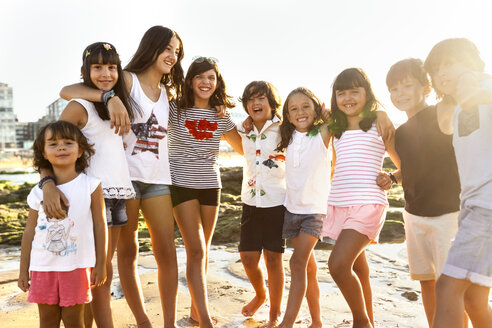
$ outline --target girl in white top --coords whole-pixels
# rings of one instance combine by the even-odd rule
[[[394,163],[399,167],[399,159],[395,151],[393,137],[384,139],[378,136],[375,125],[378,104],[366,75],[361,69],[351,68],[339,73],[334,83],[331,103],[332,111],[330,130],[334,135],[333,145],[336,157],[332,185],[328,202],[328,211],[323,231],[323,235],[337,241],[328,263],[330,272],[343,294],[352,312],[354,327],[373,327],[372,298],[369,280],[369,272],[364,249],[372,240],[376,240],[384,222],[387,201],[385,192],[375,183],[381,169],[385,150],[389,153]]]
[[[122,227],[117,247],[118,269],[123,292],[139,327],[152,327],[145,309],[143,296],[137,271],[138,241],[138,217],[141,209],[150,233],[153,251],[158,267],[158,279],[163,315],[164,327],[175,327],[176,305],[178,278],[176,251],[174,241],[174,223],[169,186],[171,182],[168,161],[167,134],[167,121],[169,114],[169,100],[180,95],[184,80],[180,62],[184,54],[181,40],[177,33],[163,26],[154,26],[145,33],[136,52],[122,73],[127,86],[127,90],[133,100],[132,109],[134,117],[130,125],[129,116],[118,95],[109,99],[107,103],[111,118],[110,122],[117,127],[115,133],[129,133],[123,137],[126,144],[126,156],[132,181],[136,192],[136,199],[126,200],[128,224]],[[77,97],[96,102],[100,101],[101,92],[81,85],[72,85],[64,88],[60,94],[66,99]]]
[[[283,114],[284,120],[281,126],[281,141],[278,150],[286,149],[286,186],[287,194],[284,204],[287,210],[285,215],[283,233],[283,238],[291,238],[294,249],[290,262],[291,274],[291,282],[287,306],[283,320],[279,327],[293,327],[298,314],[304,295],[306,296],[312,320],[310,327],[322,327],[319,298],[320,294],[317,278],[317,267],[313,251],[314,246],[321,237],[322,224],[326,211],[326,205],[330,184],[330,159],[328,147],[331,135],[326,124],[321,124],[321,115],[328,119],[329,115],[319,100],[310,90],[301,87],[294,90],[288,95],[283,108]]]
[[[34,143],[34,166],[38,169],[46,169],[52,171],[59,187],[72,203],[64,220],[47,218],[43,209],[43,193],[39,186],[34,187],[27,199],[30,208],[25,230],[22,240],[20,269],[18,285],[23,291],[29,290],[28,302],[38,303],[41,327],[59,327],[61,319],[67,327],[83,327],[84,304],[91,301],[91,287],[101,286],[106,278],[106,225],[104,219],[103,195],[100,180],[82,173],[88,166],[89,157],[95,152],[78,128],[69,122],[59,121],[49,124],[40,131]]]
[[[135,193],[130,180],[121,137],[110,129],[109,113],[104,103],[94,103],[81,99],[74,99],[66,107],[58,119],[70,122],[78,127],[94,147],[95,153],[91,158],[87,173],[101,180],[106,210],[106,218],[109,231],[106,269],[108,274],[108,278],[103,286],[93,289],[92,312],[97,325],[101,327],[113,327],[110,300],[111,300],[110,291],[113,271],[111,262],[118,242],[121,228],[127,221],[125,206],[125,200],[133,198]],[[124,79],[118,79],[122,74],[121,62],[114,46],[108,43],[98,42],[87,46],[82,55],[82,75],[85,85],[102,90],[114,90],[120,95],[120,99],[129,107],[129,101]],[[47,199],[59,193],[52,184],[43,188],[44,198]],[[133,116],[131,110],[127,110],[132,118]]]

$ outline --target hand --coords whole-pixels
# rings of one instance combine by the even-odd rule
[[[110,98],[107,104],[108,109],[110,117],[110,128],[115,128],[115,134],[123,135],[129,133],[130,129],[130,122],[127,111],[121,100],[118,96],[113,96],[115,97]]]
[[[387,190],[391,189],[393,182],[391,179],[389,174],[385,172],[380,172],[379,171],[378,176],[376,179],[376,184],[383,190]]]
[[[325,102],[324,104],[323,102],[322,107],[321,115],[324,122],[324,123],[328,123],[330,121],[331,117],[331,111],[329,109],[325,108]]]
[[[98,287],[104,284],[106,280],[106,267],[104,263],[101,265],[97,265],[93,268],[91,270],[91,286],[89,287],[93,288]]]
[[[24,292],[28,291],[30,286],[29,281],[29,272],[25,271],[27,272],[20,272],[18,282],[18,287]]]
[[[461,75],[459,79],[456,87],[457,103],[461,105],[464,110],[467,110],[479,105],[479,104],[483,103],[481,99],[482,90],[480,86],[480,74],[473,72],[466,72]]]
[[[223,105],[219,105],[215,107],[216,109],[216,116],[219,118],[225,117],[227,113],[227,108]]]
[[[253,119],[249,116],[243,121],[242,125],[242,129],[243,127],[245,133],[248,133],[253,130]]]
[[[386,112],[382,111],[377,111],[376,114],[377,115],[376,126],[378,133],[381,136],[383,140],[389,140],[394,137],[395,133],[395,129],[393,125]]]
[[[42,205],[47,218],[63,219],[67,217],[69,202],[65,195],[57,188],[53,181],[49,180],[44,183],[42,187],[43,195],[43,200]]]

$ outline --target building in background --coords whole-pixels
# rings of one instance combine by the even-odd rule
[[[59,98],[58,99],[51,103],[47,108],[47,114],[48,118],[50,121],[54,121],[58,120],[62,112],[68,103],[65,99]]]
[[[16,148],[16,125],[15,118],[13,110],[13,92],[12,87],[10,87],[5,83],[0,83],[0,150],[12,148]]]

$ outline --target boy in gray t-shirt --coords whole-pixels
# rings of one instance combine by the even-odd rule
[[[481,59],[477,48],[470,40],[460,38],[444,40],[434,46],[425,62],[425,67],[430,74],[437,94],[442,97],[448,105],[439,122],[442,127],[453,133],[453,140],[461,183],[461,210],[459,218],[459,229],[450,251],[442,274],[437,283],[436,314],[433,327],[463,327],[463,310],[466,309],[474,327],[492,327],[492,309],[487,301],[492,283],[492,209],[492,106],[481,104],[492,104],[492,77],[483,73],[485,64]]]

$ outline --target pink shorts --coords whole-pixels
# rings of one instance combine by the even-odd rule
[[[352,229],[366,236],[373,241],[377,241],[380,232],[384,223],[386,212],[386,206],[379,204],[369,204],[365,205],[358,205],[346,207],[343,207],[328,205],[327,214],[326,218],[323,224],[322,236],[326,236],[336,241],[342,230]]]
[[[90,268],[81,268],[72,271],[64,272],[48,271],[50,272],[31,271],[31,281],[27,300],[32,303],[58,305],[64,307],[87,303],[91,302],[92,298],[90,287]]]

